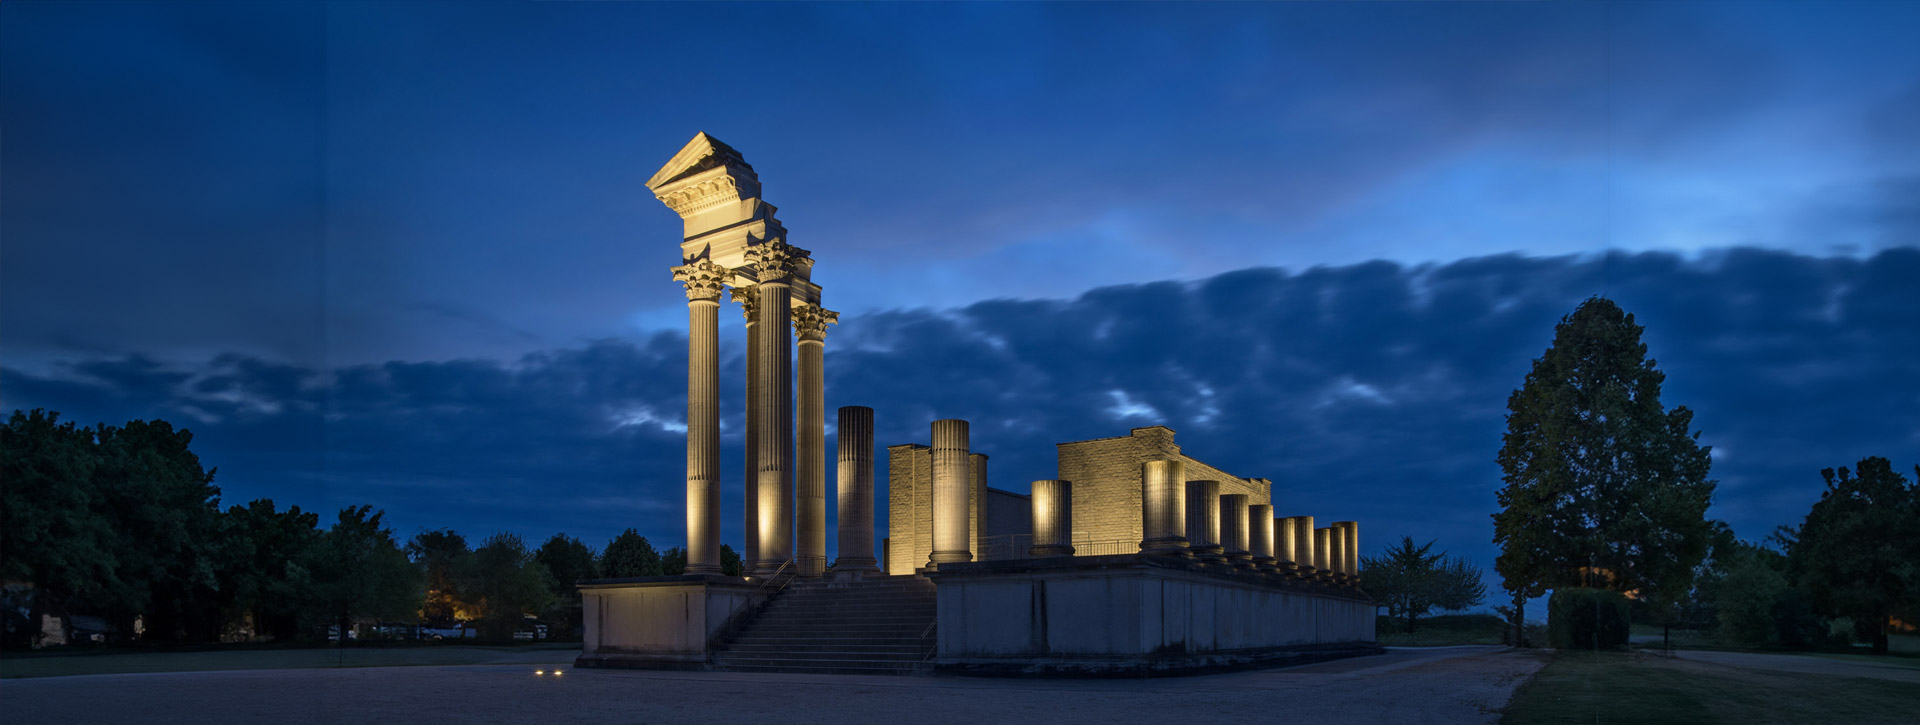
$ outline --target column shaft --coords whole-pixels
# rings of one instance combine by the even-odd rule
[[[1275,546],[1275,520],[1272,514],[1272,506],[1268,504],[1254,504],[1249,506],[1250,540],[1250,551],[1254,564],[1263,570],[1272,571],[1276,569]]]
[[[1303,576],[1312,577],[1317,571],[1315,564],[1314,516],[1296,516],[1290,518],[1294,541],[1292,554],[1296,572]]]
[[[1187,556],[1186,509],[1186,487],[1184,481],[1184,462],[1179,460],[1152,460],[1142,464],[1142,496],[1143,536],[1140,546],[1143,552]]]
[[[1357,585],[1360,573],[1358,525],[1357,521],[1347,521],[1335,525],[1341,526],[1345,536],[1346,572]]]
[[[823,377],[822,372],[823,340],[803,338],[799,341],[799,390],[797,410],[798,450],[797,472],[798,504],[798,563],[801,576],[815,577],[823,575],[826,563],[826,534]]]
[[[790,287],[783,275],[773,279],[763,279],[756,285],[758,322],[754,331],[759,341],[758,446],[758,505],[761,558],[755,564],[755,572],[761,575],[771,575],[793,556],[793,490],[792,467],[793,415],[792,346],[789,341],[790,309]],[[771,273],[762,270],[763,277],[771,277]]]
[[[838,556],[834,566],[836,573],[843,571],[859,571],[878,572],[877,562],[873,554],[874,513],[873,408],[860,406],[845,406],[838,409],[837,428],[837,476]]]
[[[1186,481],[1185,531],[1188,541],[1188,548],[1196,558],[1209,562],[1224,561],[1224,549],[1221,544],[1220,498],[1218,481],[1210,480]]]
[[[1031,557],[1072,556],[1075,550],[1072,544],[1072,484],[1065,480],[1039,480],[1032,483],[1031,513],[1033,524],[1033,535],[1029,553]]]
[[[719,573],[719,455],[717,321],[718,296],[689,299],[689,326],[687,419],[687,564],[686,573]]]
[[[936,569],[939,564],[968,562],[974,558],[970,549],[969,504],[971,483],[968,422],[963,420],[945,419],[933,421],[931,454],[932,480],[932,545],[929,566]]]
[[[1228,562],[1237,567],[1252,566],[1249,548],[1248,521],[1248,497],[1244,494],[1227,494],[1220,496],[1216,514],[1219,522],[1221,547]]]
[[[748,572],[754,571],[758,562],[764,558],[759,541],[760,527],[758,485],[759,470],[758,459],[759,409],[758,411],[760,341],[758,336],[754,301],[757,293],[753,288],[735,288],[733,297],[741,303],[746,319],[746,359],[744,449],[744,533],[743,550],[740,554]]]
[[[1314,564],[1316,571],[1316,577],[1323,580],[1330,580],[1333,573],[1332,566],[1331,529],[1326,527],[1313,529],[1314,541]]]

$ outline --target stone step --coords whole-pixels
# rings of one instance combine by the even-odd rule
[[[778,609],[783,612],[811,615],[834,614],[849,616],[865,615],[932,616],[938,610],[934,604],[870,605],[835,606],[827,603],[811,604],[783,603]]]
[[[917,651],[865,651],[843,650],[815,650],[788,652],[772,651],[729,651],[715,655],[715,660],[737,661],[745,659],[777,659],[846,660],[862,661],[915,662],[925,659],[927,652],[923,650]]]
[[[878,654],[891,654],[910,653],[916,656],[923,655],[929,648],[928,643],[914,642],[867,643],[856,643],[845,641],[832,641],[809,644],[779,643],[733,643],[724,650],[724,654],[801,652],[820,653],[854,651]]]
[[[872,646],[930,646],[933,637],[904,636],[900,637],[870,636],[822,637],[802,633],[789,636],[773,635],[744,635],[733,639],[729,647],[758,645],[803,647],[819,645]]]
[[[829,672],[842,673],[903,674],[929,669],[928,663],[919,661],[851,659],[794,658],[715,658],[716,667],[733,671]]]
[[[850,601],[881,600],[889,601],[902,600],[934,600],[937,594],[930,592],[906,591],[897,592],[839,591],[821,590],[805,592],[785,592],[780,595],[783,599],[798,600],[846,600]]]
[[[815,630],[891,632],[897,630],[919,632],[935,621],[933,617],[905,618],[855,618],[835,619],[779,616],[757,620],[749,623],[739,631],[743,633],[759,630],[785,630],[804,631]]]

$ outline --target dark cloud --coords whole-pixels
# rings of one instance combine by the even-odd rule
[[[1821,488],[1817,470],[1872,455],[1920,459],[1920,455],[1920,250],[1888,250],[1863,260],[1733,248],[1692,259],[1652,253],[1573,258],[1487,257],[1413,268],[1384,262],[1296,271],[1253,267],[1200,281],[1101,288],[1071,300],[994,300],[950,310],[902,310],[852,317],[828,336],[828,404],[874,406],[879,445],[927,441],[929,421],[950,416],[972,420],[973,448],[990,455],[993,485],[1022,492],[1030,480],[1054,477],[1054,444],[1160,423],[1175,428],[1186,451],[1238,475],[1274,478],[1277,511],[1362,520],[1374,544],[1405,534],[1490,562],[1489,528],[1506,397],[1550,341],[1556,321],[1589,295],[1608,295],[1636,315],[1666,381],[1664,403],[1693,408],[1722,485],[1712,511],[1750,539],[1800,519]],[[311,507],[367,502],[389,509],[402,529],[449,526],[478,535],[505,528],[536,537],[564,530],[598,543],[631,525],[670,545],[682,537],[684,336],[663,334],[533,354],[514,361],[394,362],[323,370],[243,355],[224,355],[201,367],[170,366],[137,356],[91,359],[41,373],[4,370],[0,395],[7,407],[49,407],[85,421],[165,416],[194,430],[203,460],[220,467],[229,503],[263,495]],[[741,363],[737,349],[723,361],[723,466],[728,482],[740,479]],[[725,489],[725,537],[739,539],[740,489]]]
[[[1702,235],[1665,226],[1674,217],[1787,213],[1804,201],[1748,202],[1746,191],[1783,186],[1734,162],[1786,158],[1787,181],[1834,185],[1833,213],[1777,244],[1800,250],[1844,243],[1868,250],[1904,243],[1836,226],[1908,223],[1913,169],[1876,172],[1854,149],[1862,135],[1910,145],[1912,91],[1885,102],[1869,124],[1851,122],[1880,97],[1842,82],[1874,70],[1859,59],[1830,68],[1804,46],[1795,8],[1769,16],[1707,5],[1525,3],[1487,4],[782,5],[637,3],[348,4],[244,3],[5,3],[0,33],[0,123],[6,127],[6,194],[0,197],[0,320],[11,354],[45,359],[82,352],[176,359],[240,352],[316,366],[400,359],[502,358],[655,327],[681,300],[660,270],[674,261],[677,224],[641,183],[694,130],[709,130],[749,153],[798,242],[821,253],[820,277],[847,310],[886,309],[909,293],[943,308],[995,295],[1068,296],[1112,282],[1198,277],[1244,266],[1411,259],[1685,243]],[[1610,185],[1651,195],[1649,233],[1608,238]],[[1840,32],[1903,26],[1902,8],[1863,5],[1828,17]],[[1912,48],[1876,36],[1848,41],[1879,53],[1886,74],[1913,63]],[[1837,90],[1802,104],[1790,81],[1807,77]],[[1775,244],[1716,227],[1708,244]],[[686,28],[728,27],[728,52]],[[734,113],[746,91],[765,112]],[[660,58],[699,58],[698,68],[662,65]],[[1781,130],[1768,119],[1811,112]]]

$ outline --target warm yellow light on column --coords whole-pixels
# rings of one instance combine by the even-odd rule
[[[1033,557],[1072,556],[1075,552],[1071,539],[1072,525],[1072,484],[1065,480],[1039,480],[1032,483],[1032,506],[1033,538],[1029,553]]]
[[[1142,463],[1142,526],[1143,536],[1140,546],[1144,553],[1186,555],[1188,543],[1186,535],[1186,489],[1184,479],[1184,462],[1177,460],[1155,460]]]

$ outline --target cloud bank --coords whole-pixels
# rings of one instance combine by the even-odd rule
[[[1711,512],[1750,539],[1800,519],[1821,490],[1818,470],[1875,454],[1920,463],[1920,250],[1894,248],[1863,259],[1732,248],[1693,259],[1659,253],[1543,258],[1499,256],[1412,267],[1384,262],[1293,271],[1254,267],[1201,280],[1107,287],[1067,300],[991,300],[959,308],[894,310],[851,317],[827,336],[827,403],[875,407],[878,445],[925,441],[934,418],[969,418],[975,450],[990,454],[991,485],[1022,492],[1030,480],[1055,477],[1053,443],[1122,434],[1130,427],[1167,424],[1187,452],[1237,475],[1273,478],[1277,512],[1362,520],[1369,551],[1404,533],[1491,564],[1490,524],[1506,398],[1551,340],[1554,322],[1589,295],[1608,295],[1636,316],[1666,381],[1664,404],[1692,407],[1721,485]],[[629,525],[670,546],[683,538],[684,335],[664,333],[534,353],[513,361],[393,362],[322,368],[234,353],[191,366],[134,355],[69,360],[43,370],[0,370],[0,405],[52,408],[84,423],[161,416],[196,432],[195,449],[219,474],[228,504],[262,496],[314,508],[372,502],[404,531],[450,526],[474,536],[507,529],[535,538],[563,530],[599,545]],[[742,371],[737,326],[723,330],[724,540],[740,540]]]

